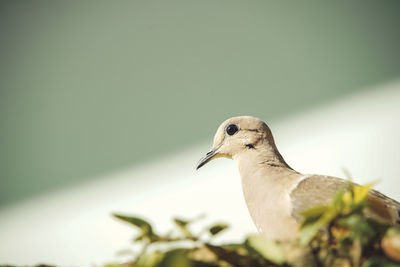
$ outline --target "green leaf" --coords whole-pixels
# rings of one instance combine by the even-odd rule
[[[350,231],[349,235],[352,240],[360,240],[363,245],[367,245],[371,238],[373,238],[377,233],[377,232],[372,226],[369,222],[368,220],[363,217],[362,218],[362,214],[352,214],[352,215],[341,219],[337,221],[337,226],[341,226],[351,230]]]
[[[114,217],[128,223],[137,227],[141,230],[141,232],[139,236],[135,238],[135,241],[139,241],[145,239],[143,238],[148,238],[149,240],[153,242],[158,240],[159,236],[154,233],[151,224],[146,221],[138,217],[128,216],[116,214],[113,214]]]
[[[229,227],[228,225],[223,223],[219,223],[214,225],[209,228],[209,231],[213,236],[216,235],[222,231],[228,228]]]
[[[300,234],[300,243],[301,245],[305,245],[309,243],[316,235],[319,231],[324,225],[324,224],[319,221],[315,222],[316,223],[305,225],[307,226],[302,227]]]
[[[244,246],[240,249],[236,248],[236,249],[229,248],[229,246],[216,246],[209,244],[206,243],[205,245],[207,249],[208,249],[217,257],[219,261],[224,261],[234,266],[258,266],[260,265],[256,265],[257,261],[257,260],[248,254],[248,245]],[[239,250],[245,250],[246,252],[244,256],[243,253],[239,253]],[[260,256],[258,252],[256,256]]]
[[[323,205],[319,206],[313,207],[302,212],[301,215],[302,215],[304,219],[302,223],[302,225],[305,225],[314,222],[320,218],[329,207],[325,205]]]
[[[144,228],[152,230],[151,224],[146,221],[142,219],[137,217],[127,216],[117,214],[113,214],[114,217],[126,222],[127,222],[142,229],[144,229]]]
[[[188,267],[192,266],[190,259],[188,257],[188,249],[187,249],[177,248],[179,249],[174,249],[167,252],[165,254],[162,260],[158,265],[157,263],[157,267]]]
[[[153,252],[140,255],[136,262],[134,266],[141,267],[153,267],[158,266],[165,256],[164,253],[163,253],[159,251],[153,251]]]
[[[189,221],[177,218],[173,218],[174,223],[178,226],[181,227],[185,227],[191,222]]]
[[[391,237],[394,236],[400,236],[400,229],[396,227],[393,227],[393,226],[389,228],[386,233],[385,236]]]
[[[177,225],[184,236],[185,238],[192,239],[194,238],[194,236],[187,227],[191,222],[189,221],[176,218],[173,219],[173,220],[176,225]]]
[[[396,263],[386,258],[380,257],[372,257],[363,264],[362,267],[378,267],[382,266],[387,267],[399,267],[399,263]]]
[[[355,204],[358,204],[366,200],[367,197],[369,192],[371,189],[375,184],[376,183],[371,183],[364,186],[357,186],[353,188],[354,196],[354,200]]]
[[[102,267],[121,267],[121,264],[119,263],[107,263]]]
[[[337,194],[336,194],[332,200],[331,205],[336,208],[339,209],[341,209],[343,205],[343,196],[345,192],[346,187],[341,189],[340,189]]]
[[[331,221],[335,219],[339,212],[338,210],[331,206],[327,206],[325,211],[322,216],[319,217],[319,219],[311,223],[301,225],[300,240],[300,244],[304,245],[308,244],[316,235],[319,231],[319,230],[328,225]]]
[[[283,252],[280,246],[274,241],[268,239],[260,235],[250,235],[247,239],[246,243],[266,259],[274,263],[279,264],[283,264],[285,261],[285,257]]]

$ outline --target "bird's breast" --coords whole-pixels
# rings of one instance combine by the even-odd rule
[[[268,238],[280,240],[288,239],[296,237],[298,230],[298,225],[291,215],[291,208],[290,193],[297,182],[293,177],[282,177],[282,175],[275,175],[266,173],[262,171],[250,171],[252,172],[245,173],[241,172],[242,184],[243,191],[246,203],[251,216],[258,230]]]

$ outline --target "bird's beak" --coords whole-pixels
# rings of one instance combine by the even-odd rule
[[[217,151],[221,146],[222,145],[220,145],[214,148],[210,151],[202,158],[199,161],[197,165],[196,170],[200,168],[207,163],[212,160],[220,156]]]

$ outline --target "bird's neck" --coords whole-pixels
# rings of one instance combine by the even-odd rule
[[[254,193],[254,192],[260,184],[267,185],[269,188],[280,187],[284,185],[288,187],[284,190],[291,188],[291,185],[296,183],[303,175],[289,167],[280,154],[277,149],[271,146],[262,146],[261,148],[257,147],[253,149],[248,149],[234,156],[233,158],[237,163],[241,178],[242,178],[242,183],[245,194],[248,189]]]
[[[233,158],[237,163],[240,170],[258,169],[260,168],[268,170],[272,172],[276,172],[277,171],[282,172],[287,171],[291,172],[295,172],[285,161],[277,149],[274,145],[266,145],[257,147],[249,148],[233,156]]]
[[[262,149],[259,148],[255,149],[248,149],[232,157],[237,163],[240,175],[242,179],[243,189],[251,188],[250,192],[257,189],[260,184],[267,185],[271,188],[289,184],[292,185],[304,175],[292,169],[283,159],[277,150],[272,148]],[[288,189],[292,187],[289,185]]]

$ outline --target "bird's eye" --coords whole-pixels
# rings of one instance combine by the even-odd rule
[[[233,124],[231,124],[227,126],[226,130],[227,134],[231,136],[233,135],[239,130],[237,125]]]

